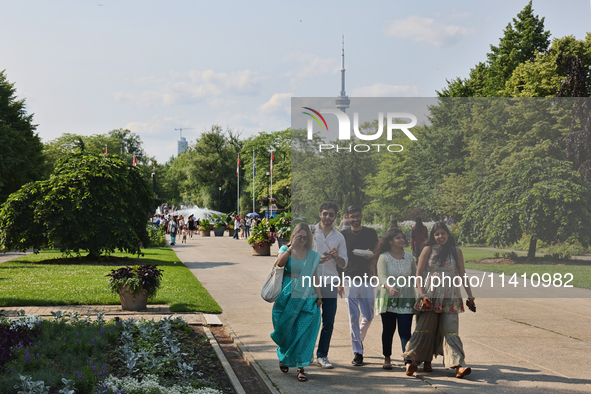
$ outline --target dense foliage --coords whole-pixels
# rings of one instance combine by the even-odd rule
[[[151,211],[152,200],[150,189],[138,169],[114,157],[103,155],[96,156],[81,154],[75,154],[61,159],[49,180],[27,184],[20,190],[12,194],[0,210],[0,247],[5,250],[10,249],[22,250],[31,249],[37,250],[47,247],[59,247],[61,251],[78,253],[82,250],[86,250],[93,256],[112,252],[117,249],[137,254],[141,243],[147,244],[146,219]]]
[[[44,160],[42,152],[43,146],[39,137],[35,132],[37,126],[33,124],[33,114],[27,114],[24,99],[18,100],[16,96],[16,90],[13,83],[8,82],[4,71],[0,71],[0,199],[0,203],[4,202],[9,195],[17,190],[26,183],[41,179],[44,168]]]
[[[90,136],[64,133],[59,137],[44,144],[43,148],[47,165],[47,178],[52,174],[60,158],[75,153],[81,153],[98,155],[104,153],[106,148],[108,154],[115,155],[124,161],[132,164],[134,155],[136,158],[139,166],[145,166],[149,167],[154,164],[154,159],[148,156],[143,148],[143,144],[139,136],[127,129],[114,129],[105,134],[99,134]]]
[[[591,230],[588,225],[591,214],[591,187],[581,181],[580,175],[574,171],[569,163],[549,158],[518,162],[505,174],[496,176],[492,175],[480,181],[469,199],[470,203],[467,208],[462,223],[462,237],[474,242],[485,239],[492,245],[498,246],[511,244],[521,239],[523,234],[529,235],[531,239],[528,256],[534,258],[537,239],[547,242],[563,242],[568,239],[578,239],[585,247],[591,243]]]
[[[204,131],[194,144],[190,144],[185,152],[169,163],[163,175],[171,188],[173,196],[171,200],[176,203],[195,204],[202,207],[218,208],[218,200],[220,200],[219,210],[226,212],[236,210],[237,182],[236,170],[238,157],[243,141],[239,139],[239,134],[230,129],[224,131],[219,125],[213,125],[210,130]]]

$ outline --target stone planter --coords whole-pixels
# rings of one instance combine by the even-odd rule
[[[221,227],[223,228],[215,228],[214,230],[214,234],[216,237],[221,236],[223,236],[225,231],[225,228]]]
[[[209,237],[210,235],[210,230],[201,230],[201,236],[204,237]]]
[[[288,245],[290,240],[289,239],[281,238],[277,238],[278,246],[280,247],[285,245],[286,246]]]
[[[270,256],[270,250],[271,246],[270,244],[266,244],[265,246],[258,248],[253,247],[252,249],[253,249],[252,255],[255,256]]]
[[[228,232],[229,232],[229,236],[233,236],[235,231],[234,229],[229,229]]]
[[[141,294],[135,295],[128,291],[127,287],[121,285],[119,288],[119,292],[121,304],[123,310],[132,311],[139,311],[147,309],[147,300],[148,298],[147,291],[143,290]]]

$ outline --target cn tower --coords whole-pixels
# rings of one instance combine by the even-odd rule
[[[336,99],[336,107],[345,113],[347,108],[349,108],[350,100],[346,94],[345,87],[345,71],[344,48],[344,34],[342,37],[342,53],[341,76],[341,88],[340,95]]]

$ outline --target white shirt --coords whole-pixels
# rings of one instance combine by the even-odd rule
[[[343,268],[347,266],[348,262],[346,243],[344,236],[333,228],[325,238],[323,231],[318,224],[310,227],[313,232],[314,243],[312,249],[322,255],[334,247],[337,251],[338,257],[343,259],[345,261],[345,265]],[[337,269],[336,261],[332,258],[324,263],[318,265],[318,277],[327,276],[333,276],[338,277],[339,275]]]

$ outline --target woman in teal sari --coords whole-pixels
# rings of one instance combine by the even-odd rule
[[[320,328],[321,318],[320,306],[322,302],[320,288],[314,286],[314,281],[319,285],[316,272],[321,255],[311,249],[313,237],[309,228],[305,223],[300,223],[294,228],[289,246],[282,246],[278,253],[277,266],[285,266],[281,293],[276,300],[273,307],[272,316],[274,331],[270,336],[278,346],[277,351],[281,371],[287,373],[290,367],[297,367],[298,371],[297,377],[299,381],[307,381],[304,367],[309,366],[312,359],[317,336]]]

